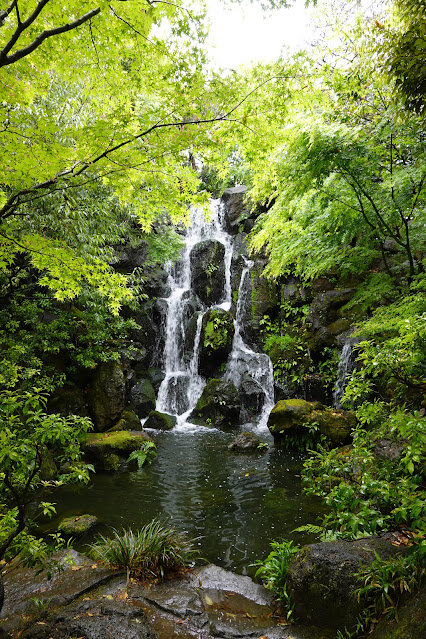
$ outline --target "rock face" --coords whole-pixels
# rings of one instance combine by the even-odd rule
[[[213,377],[219,373],[220,366],[226,362],[231,351],[234,332],[234,323],[232,314],[224,309],[219,308],[215,309],[211,309],[204,314],[202,322],[199,363],[199,373],[205,377]]]
[[[291,559],[287,579],[287,590],[294,605],[296,616],[321,626],[352,629],[363,606],[355,599],[354,592],[359,585],[354,574],[361,565],[369,565],[375,558],[375,552],[383,559],[388,558],[400,552],[400,548],[393,546],[388,540],[373,537],[352,541],[341,541],[317,543],[305,546]]]
[[[220,428],[231,428],[239,425],[241,404],[237,389],[233,383],[220,379],[211,379],[206,385],[189,419],[191,421],[198,424]]]
[[[421,590],[413,596],[404,604],[399,607],[398,612],[398,620],[389,621],[384,619],[380,621],[374,631],[369,635],[369,639],[426,639],[426,621],[425,617],[426,603],[426,588],[424,585]]]
[[[268,420],[268,427],[277,442],[286,445],[286,437],[298,437],[302,440],[308,429],[314,429],[318,434],[326,437],[328,443],[334,446],[338,446],[345,443],[348,439],[352,430],[356,424],[355,416],[352,412],[334,409],[326,409],[318,402],[309,402],[299,399],[292,399],[288,400],[280,400],[273,408]]]
[[[222,300],[225,281],[225,265],[224,261],[225,251],[224,245],[221,242],[213,240],[206,240],[197,244],[191,251],[190,257],[191,265],[191,279],[192,287],[201,301],[208,306],[211,306],[218,303]]]
[[[177,420],[176,417],[168,414],[157,411],[151,411],[145,424],[145,428],[151,428],[161,430],[172,430],[175,425]]]
[[[86,460],[94,465],[95,470],[115,471],[121,467],[131,453],[139,449],[145,441],[150,441],[151,439],[146,433],[137,431],[120,431],[105,433],[92,433],[87,436],[87,439],[82,448]]]
[[[239,222],[246,217],[248,213],[244,201],[244,195],[247,190],[247,186],[241,185],[242,186],[232,187],[225,190],[222,196],[222,201],[225,208],[225,213],[228,224],[228,232],[236,234],[238,231]]]
[[[55,389],[50,398],[49,397],[48,408],[49,412],[56,413],[66,416],[73,414],[83,416],[87,416],[88,412],[84,395],[82,390],[78,387],[72,384],[68,384],[60,388]]]
[[[125,406],[125,381],[122,368],[118,362],[102,362],[96,370],[91,388],[89,394],[89,403],[90,411],[94,421],[95,431],[102,432],[114,425],[118,420]]]
[[[156,397],[154,389],[149,379],[143,379],[133,386],[130,393],[130,406],[135,412],[139,418],[147,417],[150,411],[155,409],[156,401]]]

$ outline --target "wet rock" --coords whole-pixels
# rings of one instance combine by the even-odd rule
[[[122,411],[125,406],[125,379],[121,365],[117,362],[102,362],[96,370],[88,397],[89,401],[90,412],[93,418],[95,431],[102,432],[113,426],[118,420]]]
[[[225,364],[231,351],[234,332],[234,323],[232,314],[229,311],[219,308],[217,309],[211,309],[204,314],[202,322],[200,345],[199,366],[199,373],[205,377],[213,377],[218,374],[221,365]]]
[[[99,470],[114,471],[119,469],[126,461],[129,455],[134,451],[139,449],[145,441],[151,441],[151,439],[145,432],[129,431],[118,431],[120,432],[98,433],[92,433],[87,436],[87,441],[81,446],[86,460],[94,465],[95,470]]]
[[[267,448],[267,446],[262,446],[262,443],[260,439],[255,433],[251,432],[241,432],[228,446],[229,449],[235,452],[264,452]]]
[[[285,302],[296,308],[302,306],[311,302],[313,298],[312,291],[308,288],[302,285],[302,284],[298,278],[291,276],[287,278],[287,279],[282,289],[282,296]]]
[[[225,281],[225,265],[224,261],[225,251],[225,247],[221,242],[213,240],[204,240],[193,247],[190,254],[191,270],[191,285],[201,301],[208,306],[219,303],[223,297]]]
[[[299,438],[301,443],[311,429],[318,436],[325,436],[328,443],[334,446],[338,446],[346,442],[356,424],[356,419],[353,411],[345,411],[338,409],[327,409],[318,402],[310,402],[300,399],[291,399],[287,400],[280,400],[271,411],[268,421],[268,427],[277,442],[286,445],[286,437]]]
[[[40,625],[36,625],[21,635],[22,639],[64,639],[70,637],[89,639],[157,639],[157,635],[153,630],[142,611],[130,606],[126,602],[109,601],[101,602],[93,601],[83,601],[72,604],[62,609],[54,618]]]
[[[135,411],[139,418],[147,417],[150,411],[155,409],[156,401],[156,397],[154,389],[149,379],[143,379],[133,386],[130,392],[130,408]]]
[[[295,607],[295,615],[320,626],[353,629],[357,616],[362,611],[362,606],[353,594],[360,585],[355,576],[361,565],[367,566],[376,558],[376,553],[383,559],[391,557],[400,552],[400,548],[392,545],[389,541],[376,537],[370,537],[354,541],[346,541],[324,542],[305,546],[291,559],[287,577],[287,590]]]
[[[239,423],[241,404],[237,389],[233,383],[222,379],[211,379],[206,385],[194,409],[189,418],[189,421],[206,426],[211,426],[221,428],[236,427]]]
[[[145,428],[151,428],[161,430],[172,430],[175,425],[177,420],[176,417],[168,414],[157,411],[151,411],[145,424]]]
[[[57,530],[67,536],[78,537],[83,535],[89,531],[92,528],[98,524],[98,520],[96,516],[88,514],[84,514],[73,517],[64,518],[60,523]]]
[[[373,632],[369,635],[369,639],[426,639],[426,621],[425,617],[426,603],[426,588],[424,585],[423,588],[402,605],[398,609],[398,619],[391,621],[383,619],[379,622]]]
[[[393,441],[388,439],[381,439],[376,442],[374,451],[377,457],[391,461],[398,459],[401,455],[404,449],[404,445],[402,443]]]
[[[65,605],[116,577],[118,573],[97,565],[89,558],[71,549],[56,552],[53,558],[61,567],[61,571],[53,570],[51,579],[47,578],[46,572],[39,573],[36,569],[18,567],[6,576],[4,585],[5,595],[3,608],[1,612],[0,625],[7,631],[19,628],[23,618],[34,614],[36,610],[34,603],[34,598],[46,605],[57,606]],[[33,637],[29,630],[26,637]],[[61,639],[70,636],[62,634]]]
[[[243,405],[251,416],[259,414],[263,406],[265,398],[264,392],[260,384],[249,375],[245,374],[242,378],[239,389],[239,394]]]
[[[249,215],[245,204],[244,197],[247,190],[247,186],[241,185],[242,186],[233,187],[226,189],[223,194],[221,199],[224,205],[225,217],[228,232],[235,234],[238,232],[238,228],[240,221],[244,219]]]
[[[265,315],[275,316],[279,308],[280,298],[278,286],[274,283],[267,280],[261,275],[266,265],[266,261],[257,260],[250,273],[250,290],[248,298],[249,302],[245,310],[244,319],[244,334],[252,345],[262,346],[260,338],[261,332],[261,322]]]

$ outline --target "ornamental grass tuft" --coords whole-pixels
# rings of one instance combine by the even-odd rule
[[[192,565],[198,553],[191,540],[165,523],[155,519],[138,531],[126,530],[119,531],[113,528],[113,538],[107,538],[101,535],[98,541],[90,545],[90,554],[94,559],[107,565],[112,568],[121,568],[127,570],[127,583],[131,577],[142,578],[163,578],[167,572],[178,570]]]

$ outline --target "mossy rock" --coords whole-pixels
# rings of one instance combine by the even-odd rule
[[[222,428],[237,427],[240,422],[240,412],[242,407],[238,392],[235,386],[232,382],[220,379],[210,379],[206,385],[193,411],[188,419],[192,422],[201,425]]]
[[[268,427],[272,435],[276,436],[286,431],[292,431],[302,427],[314,410],[322,409],[324,407],[318,402],[308,402],[302,399],[290,399],[288,400],[281,400],[276,403],[270,414],[268,421]]]
[[[301,445],[308,433],[316,435],[319,442],[321,436],[326,437],[326,443],[334,447],[339,446],[347,442],[356,424],[355,414],[351,411],[345,411],[338,409],[328,409],[318,402],[310,402],[300,399],[292,399],[288,400],[280,400],[272,410],[268,420],[268,427],[275,440],[287,446],[286,438],[292,437],[293,444],[299,440]]]
[[[140,418],[137,416],[135,412],[129,409],[125,409],[122,413],[119,421],[111,428],[106,432],[113,432],[127,430],[137,431],[141,431],[142,429]]]
[[[321,434],[325,435],[328,441],[335,446],[339,446],[347,441],[356,425],[356,419],[355,414],[351,411],[346,411],[338,409],[327,409],[325,410],[315,410],[311,413],[308,423],[317,424]]]
[[[358,616],[363,606],[356,600],[355,591],[360,586],[355,575],[361,565],[366,566],[370,565],[377,555],[384,560],[406,550],[394,546],[389,541],[376,537],[370,537],[364,539],[348,541],[323,542],[304,546],[291,560],[287,575],[287,591],[294,606],[296,616],[301,617],[306,622],[321,626],[343,629],[353,630]]]
[[[176,425],[177,419],[176,417],[169,414],[158,411],[151,411],[145,424],[145,428],[149,428],[161,430],[172,430],[175,425]]]
[[[57,466],[53,458],[52,454],[46,446],[43,446],[40,451],[41,459],[40,471],[40,475],[43,480],[51,480],[55,478],[58,472]]]
[[[88,435],[86,441],[82,447],[86,460],[94,465],[96,470],[105,470],[110,471],[119,469],[127,459],[132,452],[139,449],[145,441],[151,441],[151,439],[145,432],[133,431],[116,431],[118,432],[98,433],[92,433]]]
[[[98,520],[96,516],[88,514],[78,515],[74,517],[70,517],[63,519],[60,523],[58,527],[58,531],[67,536],[78,537],[83,535],[96,525],[98,524]]]

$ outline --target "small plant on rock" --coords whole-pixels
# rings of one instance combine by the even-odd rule
[[[270,545],[272,550],[264,561],[258,560],[253,565],[258,567],[254,577],[260,577],[263,581],[265,587],[273,592],[284,608],[288,620],[292,617],[293,609],[287,589],[286,583],[288,570],[290,562],[294,554],[298,552],[299,546],[293,546],[293,541],[283,540],[281,541],[272,541]]]

